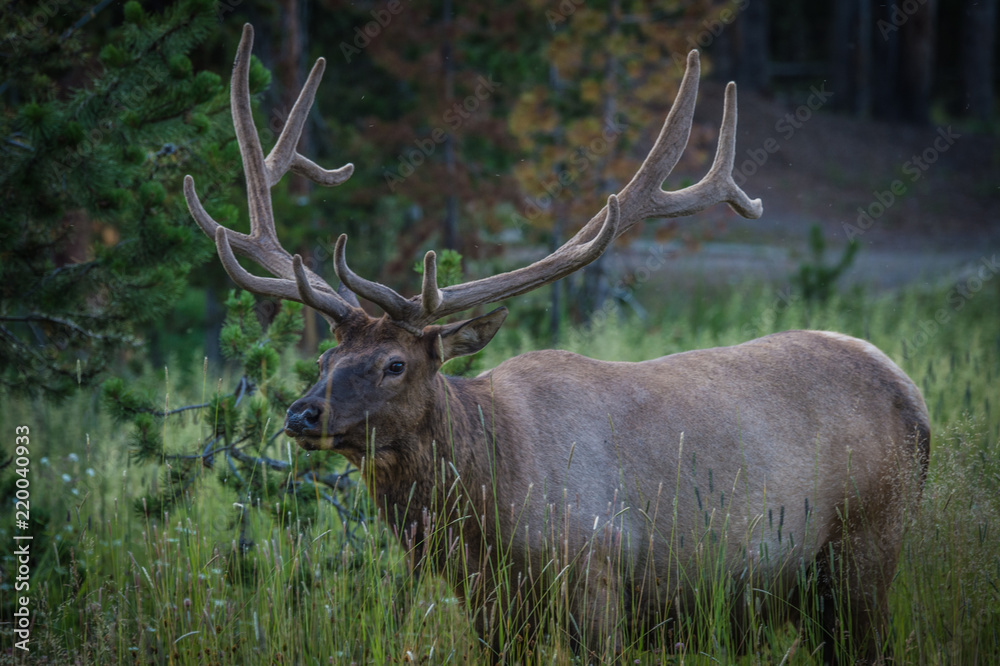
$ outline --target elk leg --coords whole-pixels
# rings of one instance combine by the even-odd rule
[[[854,543],[848,563],[851,568],[849,574],[851,582],[848,599],[850,610],[848,628],[850,639],[859,663],[868,664],[882,663],[881,647],[885,640],[888,626],[888,594],[895,564],[898,558],[898,548],[893,549],[891,559],[879,545],[880,536],[870,533],[861,538],[861,543]]]
[[[819,584],[821,620],[824,637],[824,664],[852,663],[869,664],[882,663],[881,647],[885,639],[888,626],[888,594],[899,552],[899,540],[892,525],[870,523],[864,526],[846,525],[845,535],[840,542],[824,549],[824,554],[819,563]]]
[[[622,602],[619,581],[619,574],[612,565],[610,559],[598,556],[598,551],[593,551],[588,554],[588,563],[584,568],[582,579],[577,583],[576,592],[571,602],[572,624],[577,635],[571,637],[574,645],[586,649],[589,656],[601,663],[613,663],[619,658],[624,644],[620,620]]]

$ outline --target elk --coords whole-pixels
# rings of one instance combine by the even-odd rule
[[[603,362],[556,350],[525,352],[474,378],[448,378],[439,371],[446,360],[482,350],[506,319],[505,307],[468,320],[437,324],[447,316],[514,297],[569,275],[598,258],[616,238],[642,219],[687,216],[723,201],[747,219],[762,215],[761,201],[750,199],[732,179],[736,132],[736,87],[728,83],[715,161],[702,181],[675,192],[660,189],[688,144],[698,86],[700,57],[692,50],[676,99],[651,150],[632,180],[563,246],[527,267],[444,288],[437,285],[435,252],[426,253],[421,293],[411,298],[353,273],[346,261],[346,234],[335,245],[334,268],[341,286],[334,288],[279,245],[269,191],[289,169],[327,187],[348,180],[354,165],[328,171],[297,152],[296,145],[326,64],[317,60],[272,151],[265,159],[251,115],[248,76],[254,31],[246,24],[236,56],[231,85],[233,120],[246,176],[251,232],[247,235],[222,227],[203,209],[190,176],[183,183],[188,205],[236,285],[262,296],[304,302],[327,319],[338,344],[319,358],[320,380],[288,409],[284,432],[306,450],[335,451],[363,470],[366,486],[418,568],[444,572],[467,603],[479,631],[501,660],[503,626],[529,634],[538,624],[538,599],[555,588],[565,601],[573,640],[597,656],[614,657],[634,630],[646,631],[685,611],[709,551],[718,552],[718,566],[738,597],[765,588],[783,603],[792,597],[804,566],[815,570],[826,662],[839,660],[834,638],[846,640],[862,658],[877,659],[885,638],[888,588],[896,567],[905,520],[926,472],[930,443],[928,412],[918,388],[887,356],[866,341],[824,331],[790,331],[723,348],[690,351],[637,363]],[[733,603],[735,628],[770,604]],[[251,259],[276,277],[256,277],[239,265],[235,253]],[[385,314],[374,318],[359,306],[358,295],[379,306]],[[456,543],[465,560],[461,567],[447,566]]]

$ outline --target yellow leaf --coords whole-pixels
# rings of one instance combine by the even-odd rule
[[[576,11],[572,18],[572,29],[578,34],[590,36],[599,34],[607,30],[607,16],[605,12],[582,7]]]
[[[583,101],[593,104],[597,104],[601,98],[601,86],[595,79],[586,79],[581,84],[580,94]]]
[[[582,60],[582,51],[580,41],[572,40],[566,33],[559,33],[549,44],[547,52],[549,59],[556,68],[560,77],[571,79],[575,78],[581,66]]]
[[[589,117],[575,121],[566,127],[566,133],[567,143],[573,148],[587,146],[591,140],[600,135],[601,128],[599,120],[593,117]]]

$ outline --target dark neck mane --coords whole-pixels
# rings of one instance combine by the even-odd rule
[[[465,539],[479,540],[479,523],[492,499],[492,487],[502,446],[499,435],[503,429],[496,422],[500,420],[492,395],[489,375],[479,378],[461,378],[438,375],[431,406],[423,423],[415,424],[411,432],[388,446],[376,444],[374,462],[365,473],[365,480],[376,504],[406,547],[415,549],[415,554],[421,554],[429,519],[441,525],[461,520]]]

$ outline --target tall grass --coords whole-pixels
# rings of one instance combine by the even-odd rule
[[[154,470],[129,466],[126,435],[98,413],[94,396],[83,394],[63,405],[8,401],[0,410],[0,431],[10,437],[16,424],[32,425],[32,512],[51,545],[32,560],[31,596],[35,620],[30,653],[14,650],[9,625],[1,626],[3,663],[319,664],[412,662],[471,663],[484,659],[490,647],[481,643],[469,613],[440,575],[411,575],[408,556],[380,518],[345,526],[333,509],[301,522],[289,508],[258,511],[234,504],[224,489],[187,498],[166,516],[140,516],[132,503],[156,484]],[[947,292],[910,290],[879,297],[844,296],[819,307],[800,302],[774,309],[775,295],[763,287],[660,304],[656,320],[639,323],[610,317],[586,330],[572,330],[559,346],[599,359],[640,360],[689,349],[739,343],[757,335],[792,328],[823,328],[869,339],[895,360],[920,385],[932,415],[932,459],[919,510],[908,517],[902,555],[890,595],[891,629],[882,639],[896,663],[1000,663],[1000,424],[996,388],[1000,374],[1000,292],[994,284],[955,307]],[[676,622],[663,622],[646,635],[626,632],[621,646],[604,640],[604,657],[616,646],[627,663],[822,663],[814,647],[816,623],[784,624],[762,613],[770,599],[752,568],[738,581],[722,572],[726,550],[741,546],[721,541],[679,575],[699,592],[676,602],[683,610]],[[549,566],[536,574],[548,594],[536,597],[501,563],[494,580],[516,591],[512,607],[499,606],[487,620],[498,626],[504,655],[528,663],[582,663],[567,636],[586,631],[566,609],[576,581],[567,581],[570,553],[563,553],[553,524]],[[491,367],[512,355],[540,347],[540,343],[517,325],[517,313],[474,363],[475,370]],[[468,566],[461,544],[461,524],[432,531],[449,554],[442,567],[461,578]],[[158,393],[198,402],[206,379],[194,371],[184,386],[150,385]],[[182,419],[165,425],[167,446],[198,438],[207,424]],[[5,577],[0,587],[0,606],[7,615],[13,604],[11,548],[3,548]],[[622,552],[613,514],[596,544],[612,557]],[[612,594],[602,609],[627,625],[631,610]],[[745,656],[738,656],[731,627],[738,620],[746,633]],[[524,626],[518,602],[536,611],[537,632]],[[457,495],[474,496],[442,468],[441,478]],[[366,496],[358,494],[352,510],[371,514]],[[0,543],[12,543],[10,521],[3,518]],[[250,499],[264,510],[281,498],[264,496]],[[656,510],[671,511],[672,488]],[[928,326],[943,309],[949,316],[947,323]],[[502,554],[513,545],[490,544]],[[274,456],[288,457],[280,441]],[[810,571],[799,574],[808,587]],[[254,542],[240,541],[244,530]]]

